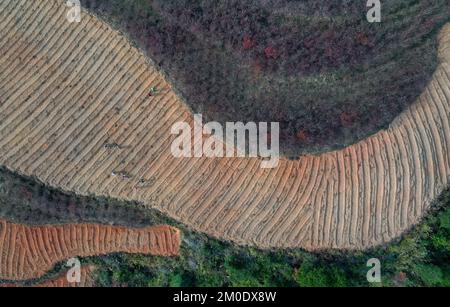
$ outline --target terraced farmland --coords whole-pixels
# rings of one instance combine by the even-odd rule
[[[9,223],[5,221],[0,221],[0,280],[26,280],[40,277],[48,271],[58,262],[77,256],[82,257],[107,254],[116,252],[137,253],[166,256],[174,256],[179,254],[180,240],[180,234],[178,230],[169,226],[157,226],[137,229],[89,224],[81,224],[57,226],[29,226]]]
[[[268,122],[275,121],[280,123],[280,151],[286,156],[295,158],[299,155],[321,153],[345,148],[385,128],[419,97],[437,67],[437,33],[450,18],[450,6],[448,0],[398,0],[382,1],[382,22],[374,24],[366,20],[367,1],[315,0],[282,0],[260,1],[227,0],[205,1],[176,0],[83,0],[82,5],[111,22],[126,33],[164,71],[175,88],[181,93],[189,107],[202,114],[208,121],[229,122]]]
[[[65,18],[67,9],[62,1],[16,1],[0,0],[0,164],[15,172],[34,177],[49,185],[84,195],[92,194],[141,201],[198,230],[223,239],[265,248],[280,247],[301,247],[312,250],[327,248],[361,249],[386,242],[400,235],[423,217],[436,197],[448,186],[450,175],[450,25],[445,28],[440,37],[440,64],[432,80],[416,103],[393,122],[388,129],[342,150],[314,156],[303,156],[294,162],[283,158],[276,169],[260,169],[260,159],[251,158],[245,159],[175,159],[169,150],[174,136],[169,135],[172,124],[179,121],[192,122],[192,114],[160,72],[123,36],[84,10],[80,24],[69,24]],[[160,89],[159,95],[147,95],[152,86]],[[120,144],[115,149],[107,144]],[[120,173],[127,176],[113,176]]]
[[[93,278],[92,273],[95,268],[91,266],[82,266],[80,272],[80,283],[70,283],[67,278],[67,272],[66,272],[55,278],[46,280],[46,281],[33,285],[32,287],[43,288],[54,288],[77,287],[95,287],[95,282]],[[23,285],[17,284],[0,284],[0,287],[7,288],[24,287]]]
[[[34,286],[35,287],[47,288],[76,287],[95,287],[95,282],[92,276],[92,272],[94,268],[90,266],[81,266],[81,277],[79,283],[69,283],[67,277],[65,273],[60,276],[56,278],[45,281]]]

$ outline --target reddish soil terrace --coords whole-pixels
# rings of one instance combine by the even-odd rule
[[[81,266],[81,275],[80,282],[78,283],[69,282],[67,276],[67,272],[62,273],[61,275],[55,278],[49,279],[40,283],[33,285],[30,287],[45,288],[58,288],[75,287],[73,288],[80,287],[95,287],[95,283],[94,279],[92,275],[94,268],[93,266]],[[24,287],[24,286],[20,284],[2,284],[0,287],[6,288],[11,287],[9,288]]]
[[[87,224],[64,225],[58,226],[30,226],[15,224],[0,220],[0,280],[24,280],[37,278],[43,275],[58,262],[74,257],[84,257],[119,252],[148,254],[162,256],[175,256],[179,254],[180,242],[180,232],[175,228],[168,226],[159,226],[136,229],[122,227]]]
[[[192,122],[192,113],[154,65],[123,36],[95,17],[83,10],[81,24],[67,23],[64,1],[16,1],[0,1],[0,165],[18,173],[36,178],[48,185],[83,195],[96,195],[139,201],[197,230],[223,239],[264,248],[289,248],[300,247],[312,250],[331,248],[362,249],[387,242],[399,236],[422,219],[437,196],[450,184],[450,24],[442,31],[439,41],[440,64],[430,82],[416,102],[392,122],[389,128],[347,148],[318,155],[301,156],[295,161],[283,158],[275,169],[260,169],[261,160],[256,158],[174,158],[170,148],[174,137],[169,133],[173,124],[180,121]],[[56,262],[72,255],[88,255],[117,251],[177,254],[177,245],[157,245],[159,235],[178,241],[178,233],[171,228],[141,230],[83,225],[56,227],[39,227],[13,226],[4,222],[2,229],[0,274],[2,278],[18,279],[39,276]],[[157,95],[148,95],[152,86],[159,89]],[[343,123],[352,121],[352,114],[342,117]],[[108,238],[100,241],[100,233]],[[151,249],[148,240],[156,244]]]
[[[34,286],[35,287],[42,287],[49,288],[56,287],[60,288],[65,287],[95,287],[95,282],[92,275],[94,268],[90,266],[81,266],[81,277],[79,283],[73,283],[69,282],[67,277],[67,273],[62,273],[59,277],[45,281]]]

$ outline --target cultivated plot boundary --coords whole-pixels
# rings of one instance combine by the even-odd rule
[[[294,162],[283,158],[276,169],[261,169],[258,158],[201,158],[179,159],[173,157],[170,148],[173,137],[170,133],[171,126],[178,121],[192,122],[192,114],[160,72],[125,37],[97,18],[83,10],[81,23],[68,23],[66,19],[67,9],[63,1],[17,1],[1,0],[0,9],[0,164],[13,171],[36,178],[48,185],[83,195],[98,195],[140,201],[197,230],[225,240],[266,248],[304,248],[311,250],[330,248],[362,249],[387,242],[399,236],[424,216],[437,196],[448,186],[450,174],[450,26],[445,27],[440,36],[440,64],[432,79],[418,100],[392,123],[389,128],[345,149],[324,154],[303,156]],[[148,96],[151,87],[160,88],[160,94]],[[104,144],[120,144],[120,148],[110,148]]]

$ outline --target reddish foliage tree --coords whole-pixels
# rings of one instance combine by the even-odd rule
[[[303,130],[298,131],[296,135],[297,140],[299,140],[301,142],[308,142],[308,141],[310,137],[306,130],[305,129],[301,129]]]
[[[340,117],[341,122],[342,126],[347,127],[351,127],[357,121],[358,117],[358,115],[354,112],[343,112]]]
[[[243,49],[245,50],[249,50],[253,48],[255,44],[255,43],[249,36],[245,36],[243,39]]]
[[[269,46],[265,48],[264,52],[267,59],[277,59],[279,55],[278,52],[274,46]]]

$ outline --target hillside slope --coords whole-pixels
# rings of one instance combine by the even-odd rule
[[[171,154],[170,147],[173,137],[169,134],[172,124],[179,121],[192,122],[192,114],[164,78],[147,59],[122,36],[100,20],[83,11],[81,24],[69,24],[65,18],[67,9],[61,1],[17,1],[1,0],[0,8],[0,164],[11,170],[36,178],[49,185],[84,195],[92,194],[141,201],[198,230],[234,242],[262,247],[302,247],[307,249],[336,248],[362,249],[391,240],[419,221],[434,200],[448,184],[450,176],[450,25],[444,29],[440,38],[440,64],[431,81],[417,102],[395,120],[388,129],[342,150],[314,156],[303,156],[294,162],[283,158],[276,169],[260,169],[260,159],[176,159]],[[159,95],[149,96],[148,90],[155,85],[160,91]],[[121,148],[111,149],[104,145],[118,143]],[[112,176],[119,171],[127,176]]]

